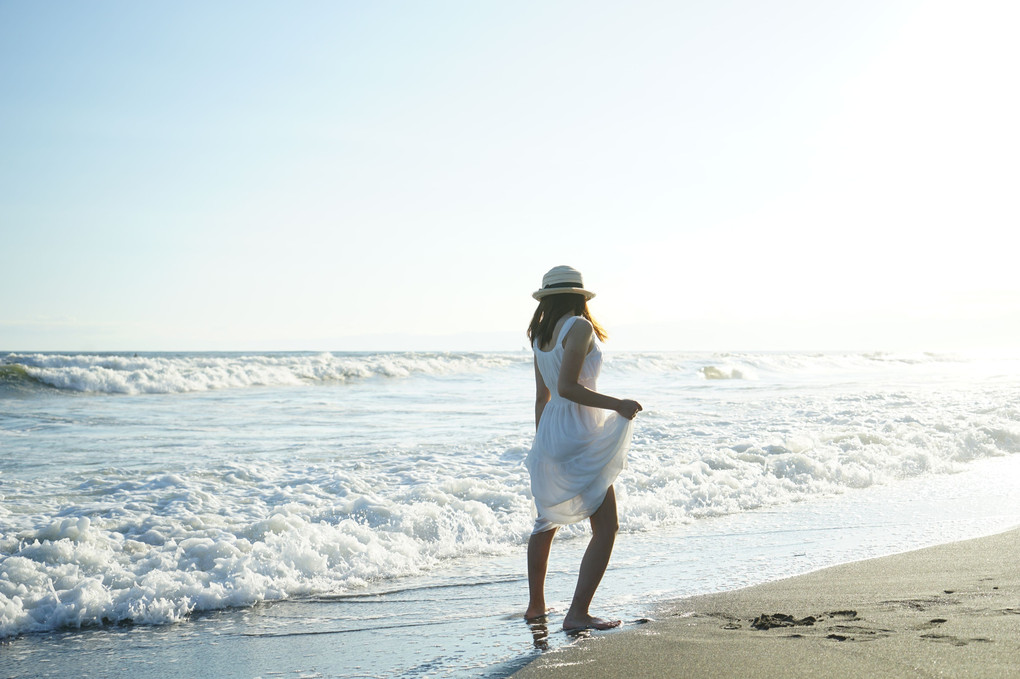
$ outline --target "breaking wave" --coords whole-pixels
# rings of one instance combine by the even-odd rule
[[[283,386],[325,382],[344,382],[375,377],[402,378],[417,374],[438,375],[491,370],[524,361],[519,355],[471,353],[271,354],[238,355],[206,354],[167,355],[71,354],[36,354],[8,354],[0,365],[0,385],[11,387],[44,386],[61,390],[80,392],[139,394],[177,393],[264,386]]]

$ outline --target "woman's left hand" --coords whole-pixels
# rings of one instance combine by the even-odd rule
[[[619,405],[615,410],[623,417],[629,420],[633,420],[637,413],[643,409],[639,402],[631,400],[621,400]]]

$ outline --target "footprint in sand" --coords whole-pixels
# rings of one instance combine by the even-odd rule
[[[841,641],[855,641],[860,642],[871,641],[890,636],[894,631],[881,628],[873,628],[856,625],[835,625],[827,629],[830,631],[826,638]]]
[[[929,633],[931,634],[922,634],[920,638],[939,643],[948,643],[954,646],[965,646],[972,642],[981,643],[992,643],[992,640],[987,638],[980,638],[962,639],[954,636]]]
[[[922,630],[930,630],[936,628],[941,625],[947,622],[947,619],[943,618],[935,618],[923,623],[913,629],[924,631]]]
[[[828,612],[824,614],[831,619],[852,620],[858,620],[858,615],[856,610],[842,610],[838,611]]]

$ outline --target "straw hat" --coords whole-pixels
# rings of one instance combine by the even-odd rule
[[[596,294],[584,289],[582,274],[577,270],[568,266],[557,266],[550,270],[543,276],[542,289],[534,292],[532,296],[538,301],[549,295],[571,293],[584,295],[586,300],[591,300]]]

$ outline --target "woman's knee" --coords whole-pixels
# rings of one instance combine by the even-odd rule
[[[615,535],[619,530],[618,514],[614,494],[612,488],[610,488],[603,503],[595,513],[591,517],[591,523],[593,534],[608,534]]]
[[[612,520],[594,521],[591,524],[593,536],[604,537],[615,537],[619,530],[619,524],[614,516]]]

